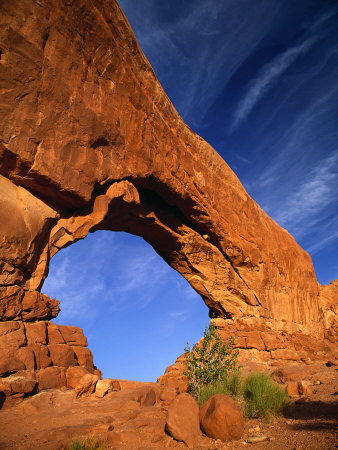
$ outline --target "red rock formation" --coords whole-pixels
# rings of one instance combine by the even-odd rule
[[[325,337],[334,344],[337,342],[338,332],[338,280],[335,280],[328,285],[324,286],[320,286],[319,307],[321,317],[324,327],[325,333]]]
[[[80,328],[57,325],[46,321],[29,322],[15,321],[1,321],[0,326],[0,389],[7,397],[20,398],[45,389],[66,387],[75,388],[79,379],[86,374],[94,374],[101,378],[101,374],[93,364],[93,357],[87,346],[87,341]],[[87,358],[82,358],[85,352]]]
[[[0,130],[0,320],[46,320],[58,313],[57,303],[38,293],[47,274],[50,259],[57,251],[96,230],[121,230],[142,236],[175,269],[182,274],[218,316],[232,318],[232,324],[263,319],[265,331],[301,333],[314,336],[324,343],[324,338],[335,339],[332,329],[336,317],[337,283],[323,288],[317,283],[310,256],[250,198],[236,176],[222,159],[209,145],[186,126],[165,94],[138,45],[127,21],[115,0],[47,0],[40,2],[25,0],[2,0],[0,4],[0,80],[1,85]],[[77,360],[87,364],[86,352],[61,354],[59,346],[34,352],[35,361],[40,361],[56,380],[64,380],[63,375],[48,367],[48,358],[67,358],[67,364]],[[27,349],[24,364],[21,359],[10,362],[11,370],[22,370],[22,364],[32,365],[31,352]],[[245,347],[261,351],[265,342],[244,336]],[[24,323],[18,321],[20,338]]]

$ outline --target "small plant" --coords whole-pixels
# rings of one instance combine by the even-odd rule
[[[225,394],[239,401],[242,393],[243,387],[243,379],[240,374],[240,370],[236,370],[232,375],[228,375],[222,380],[210,383],[201,387],[198,402],[200,406],[208,400],[211,396],[218,394]]]
[[[237,365],[238,350],[233,349],[234,338],[230,338],[228,342],[224,342],[217,331],[215,324],[212,321],[205,331],[203,340],[199,343],[194,345],[191,351],[188,342],[185,348],[185,361],[187,369],[184,373],[188,380],[188,385],[189,391],[198,401],[202,387],[218,382],[225,381],[229,374],[238,370]]]
[[[107,448],[105,442],[101,442],[94,437],[93,435],[89,435],[86,439],[81,442],[79,439],[74,439],[71,444],[69,450],[106,450]]]
[[[279,415],[289,402],[289,398],[287,393],[266,374],[262,373],[251,373],[245,381],[243,391],[246,404],[245,411],[246,416],[250,418],[263,418],[269,420],[271,416]]]

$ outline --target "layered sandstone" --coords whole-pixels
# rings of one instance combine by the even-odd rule
[[[99,229],[129,232],[143,237],[165,261],[185,277],[216,315],[231,320],[236,328],[238,321],[263,320],[266,332],[303,334],[333,341],[338,287],[337,282],[323,288],[317,282],[310,256],[250,198],[236,176],[218,154],[202,139],[186,126],[164,92],[147,60],[140,49],[124,15],[115,0],[42,0],[38,2],[27,0],[3,0],[0,4],[0,116],[0,248],[1,320],[29,321],[51,319],[57,312],[57,304],[44,298],[39,292],[47,274],[50,259],[57,251]],[[36,308],[25,309],[25,299],[38,302]]]
[[[4,396],[14,398],[21,398],[49,388],[74,388],[80,378],[86,374],[94,374],[100,377],[101,373],[96,368],[93,363],[93,357],[87,346],[87,341],[81,329],[77,327],[57,325],[48,321],[25,322],[16,320],[17,321],[0,321],[0,409],[4,400]]]

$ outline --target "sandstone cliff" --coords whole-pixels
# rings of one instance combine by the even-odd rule
[[[265,327],[276,332],[302,333],[335,341],[334,324],[336,320],[337,283],[323,289],[317,282],[310,256],[250,198],[236,176],[218,154],[184,123],[162,89],[151,67],[139,47],[128,23],[115,0],[39,0],[3,0],[0,4],[0,79],[1,86],[0,125],[0,200],[1,204],[0,237],[0,300],[1,320],[24,320],[23,307],[12,289],[36,296],[47,274],[50,259],[57,251],[96,230],[121,230],[142,236],[164,260],[185,277],[206,303],[218,316],[255,327],[255,320],[263,321]],[[30,312],[30,320],[47,320],[55,315],[56,305],[46,300],[43,306],[51,311],[41,313],[41,305]]]

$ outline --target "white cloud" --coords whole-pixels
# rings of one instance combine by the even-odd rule
[[[104,300],[106,294],[105,291],[105,286],[101,279],[96,282],[98,283],[83,283],[82,290],[77,287],[70,284],[68,289],[63,290],[59,298],[61,302],[62,320],[66,319],[67,320],[77,318],[83,315],[87,322],[91,322],[99,314],[98,301]]]
[[[266,95],[276,81],[298,57],[308,51],[315,41],[313,38],[309,38],[299,45],[293,46],[273,59],[270,63],[266,64],[260,71],[259,75],[249,85],[247,91],[241,100],[234,114],[233,120],[231,128],[234,130],[245,119],[262,97]]]
[[[42,291],[61,301],[61,310],[60,319],[65,320],[81,317],[86,321],[91,321],[98,313],[104,302],[109,311],[140,311],[145,308],[151,303],[167,295],[170,290],[185,301],[194,300],[200,297],[183,278],[179,275],[156,254],[150,245],[140,238],[131,236],[124,233],[98,232],[93,235],[89,235],[85,240],[77,242],[70,247],[63,250],[54,257],[51,263],[49,276],[45,282]]]
[[[301,184],[297,191],[290,194],[287,198],[282,208],[274,216],[275,220],[287,229],[296,229],[298,237],[311,227],[315,226],[322,219],[321,212],[326,209],[332,203],[336,201],[337,197],[338,175],[338,152],[323,160],[321,164],[310,172],[308,176],[308,180]]]
[[[203,122],[206,112],[215,101],[238,68],[255,49],[278,15],[279,6],[268,0],[257,2],[246,2],[246,14],[243,15],[243,3],[237,1],[225,2],[210,0],[196,0],[187,14],[183,14],[168,22],[159,20],[158,13],[161,9],[155,0],[150,1],[140,7],[135,6],[135,2],[131,0],[122,0],[121,6],[134,25],[136,34],[141,46],[154,68],[159,79],[168,89],[168,93],[182,117],[194,126]]]
[[[326,131],[324,136],[322,130],[327,122],[334,114],[333,106],[336,102],[338,90],[338,86],[335,84],[324,92],[319,92],[310,105],[303,110],[294,121],[291,127],[286,128],[282,135],[274,138],[273,142],[269,144],[271,154],[275,155],[257,178],[256,172],[254,175],[254,180],[246,181],[250,190],[252,186],[258,186],[260,189],[277,182],[289,170],[292,164],[300,169],[300,159],[304,158],[306,166],[310,168],[317,164],[317,156],[315,162],[312,155],[321,155],[319,150],[322,143],[323,137],[328,138],[332,141],[331,150],[333,152],[333,146],[337,140],[336,134],[330,136]],[[298,174],[297,178],[304,179],[304,174]],[[330,148],[326,145],[326,155]],[[291,174],[288,172],[289,182]]]
[[[69,259],[66,257],[62,259],[61,263],[54,268],[50,268],[48,277],[44,285],[44,289],[48,284],[48,289],[54,292],[61,292],[66,287],[67,283],[67,275],[69,272],[69,265],[70,267]],[[56,295],[58,294],[53,294]]]
[[[337,229],[335,230],[330,230],[330,233],[326,235],[319,240],[314,243],[306,248],[307,252],[308,252],[312,255],[314,255],[320,251],[330,243],[335,240],[338,239],[338,231]],[[336,225],[337,223],[337,217],[336,219]]]
[[[187,319],[187,316],[185,312],[183,311],[179,311],[177,312],[173,312],[169,313],[169,316],[176,319],[185,320]]]

